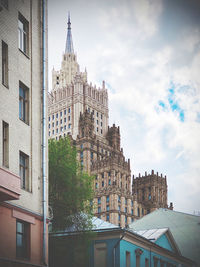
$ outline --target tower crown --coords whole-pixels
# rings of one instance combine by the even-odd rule
[[[65,53],[74,54],[73,43],[72,38],[71,27],[70,14],[68,14],[68,21],[67,25],[68,23],[67,34],[66,45],[65,49]]]

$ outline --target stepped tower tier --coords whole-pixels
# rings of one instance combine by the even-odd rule
[[[152,170],[151,174],[147,174],[147,171],[143,177],[139,173],[139,177],[133,178],[132,188],[133,194],[136,194],[138,203],[142,204],[143,211],[142,209],[142,215],[143,215],[147,214],[159,208],[168,208],[167,201],[167,186],[166,175],[164,178],[162,174],[160,175],[154,173],[154,170]]]

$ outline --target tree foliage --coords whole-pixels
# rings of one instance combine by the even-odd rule
[[[93,177],[81,171],[80,165],[77,159],[77,154],[75,146],[72,145],[70,140],[67,136],[57,141],[54,139],[49,140],[49,203],[53,210],[52,231],[62,230],[74,226],[76,227],[76,230],[81,231],[86,229],[90,229],[91,225],[92,207],[93,191],[92,187],[93,181]]]

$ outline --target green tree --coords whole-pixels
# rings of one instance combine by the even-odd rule
[[[79,163],[77,160],[77,154],[75,146],[73,146],[69,138],[68,137],[62,138],[58,141],[52,138],[49,142],[49,203],[53,211],[52,228],[52,232],[58,232],[66,230],[71,231],[76,230],[76,234],[69,236],[51,236],[49,245],[50,249],[50,267],[63,266],[76,266],[83,267],[88,266],[90,243],[94,234],[90,231],[92,227],[92,220],[91,222],[93,208],[91,204],[93,199],[93,177],[82,171]]]
[[[92,205],[91,205],[93,198],[93,177],[82,171],[81,170],[79,162],[77,160],[77,154],[75,146],[72,145],[70,139],[67,137],[59,139],[57,142],[54,138],[49,141],[49,203],[53,210],[52,230],[54,231],[63,230],[72,226],[72,225],[79,231],[90,229],[91,227]]]

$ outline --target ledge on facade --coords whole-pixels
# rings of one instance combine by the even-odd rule
[[[0,167],[0,201],[14,200],[18,200],[20,195],[20,177],[14,174],[8,170]]]

